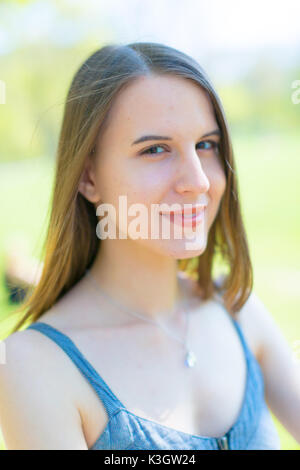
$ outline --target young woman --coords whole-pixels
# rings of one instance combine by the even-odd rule
[[[196,61],[178,50],[156,43],[135,43],[127,45],[109,45],[98,50],[85,61],[74,77],[67,97],[59,144],[49,227],[41,276],[25,303],[26,312],[5,341],[7,362],[0,368],[0,422],[6,446],[13,449],[279,449],[279,439],[268,407],[300,443],[300,394],[290,348],[271,316],[252,290],[252,270],[240,208],[236,170],[226,118],[221,103],[209,79]],[[183,236],[155,237],[150,231],[152,207],[160,208],[156,223],[168,219],[171,228],[184,227]],[[145,238],[137,237],[135,203],[144,209],[142,224],[149,221]],[[104,238],[105,223],[116,222],[117,236]],[[212,276],[215,262],[226,267],[227,275]],[[96,208],[114,207],[108,216]],[[177,210],[165,210],[177,203]]]

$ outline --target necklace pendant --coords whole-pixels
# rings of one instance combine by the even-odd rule
[[[196,362],[196,358],[195,354],[191,351],[189,350],[186,355],[185,360],[185,364],[186,366],[191,368],[194,367],[194,366]]]

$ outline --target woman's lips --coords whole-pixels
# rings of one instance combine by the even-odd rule
[[[183,227],[194,227],[199,224],[204,222],[206,208],[205,206],[197,210],[197,212],[193,211],[193,214],[188,214],[184,215],[184,213],[176,213],[171,211],[168,213],[161,213],[162,216],[166,217],[173,223],[179,225]]]

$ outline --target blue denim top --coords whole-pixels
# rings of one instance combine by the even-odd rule
[[[28,328],[37,330],[47,336],[63,349],[94,389],[105,408],[109,418],[103,431],[89,450],[180,450],[216,450],[220,449],[243,450],[280,449],[280,441],[269,410],[264,397],[264,381],[261,367],[248,346],[243,334],[241,327],[235,319],[226,311],[233,322],[242,344],[247,364],[247,375],[245,393],[239,415],[235,423],[223,436],[213,437],[194,435],[174,429],[145,418],[139,417],[130,411],[123,405],[69,337],[55,328],[43,322],[34,322]]]

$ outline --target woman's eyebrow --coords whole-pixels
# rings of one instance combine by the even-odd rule
[[[139,138],[132,143],[132,145],[139,144],[139,143],[151,140],[172,140],[172,138],[168,136],[152,135],[146,135]],[[215,130],[209,132],[203,135],[202,135],[201,139],[202,138],[214,135],[221,136],[221,133],[219,129],[215,129]]]

